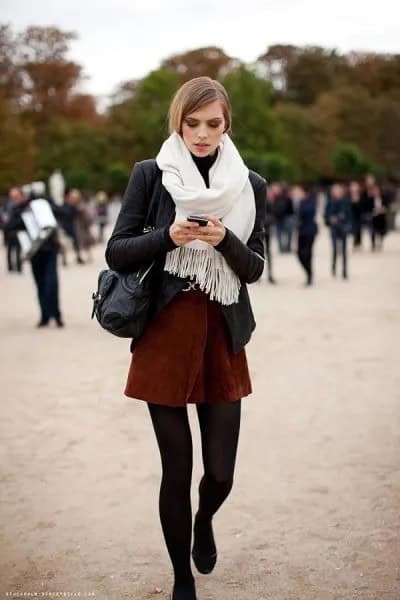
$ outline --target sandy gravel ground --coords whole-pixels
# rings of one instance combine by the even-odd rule
[[[254,284],[251,291],[259,327],[248,349],[255,393],[245,400],[234,491],[214,521],[220,560],[212,576],[197,575],[198,600],[400,600],[400,369],[400,234],[389,236],[384,253],[372,255],[368,250],[350,257],[350,281],[332,280],[329,273],[329,250],[326,235],[317,239],[317,286],[313,289],[301,289],[303,276],[294,256],[276,256],[276,275],[280,285]],[[0,597],[77,597],[101,600],[167,600],[172,578],[158,517],[159,456],[144,403],[124,397],[122,392],[129,361],[128,343],[105,334],[90,318],[90,297],[103,257],[101,248],[96,250],[95,264],[62,269],[61,297],[67,328],[36,330],[37,310],[29,268],[23,276],[4,274],[4,254],[0,254],[1,392],[1,522]],[[197,501],[197,487],[201,472],[199,436],[195,408],[190,408],[195,450],[193,508]]]

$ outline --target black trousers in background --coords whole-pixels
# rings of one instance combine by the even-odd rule
[[[353,246],[356,247],[361,247],[362,243],[362,221],[360,216],[353,216],[352,230],[353,232]]]
[[[159,499],[159,509],[162,528],[169,555],[173,566],[175,583],[187,583],[193,579],[190,560],[192,532],[191,483],[192,477],[193,455],[191,431],[186,407],[174,407],[147,403],[150,413],[160,452],[162,467],[162,478]],[[204,521],[210,521],[232,489],[240,426],[241,410],[241,400],[234,402],[196,405],[201,434],[202,453],[204,473],[199,486],[199,507],[197,515]]]
[[[41,312],[41,321],[47,321],[51,318],[58,319],[61,317],[59,306],[58,279],[57,266],[57,251],[54,249],[49,250],[39,250],[31,259],[32,270],[37,289],[38,296]]]
[[[299,260],[306,273],[307,277],[307,282],[308,284],[312,283],[313,279],[312,258],[312,252],[315,236],[313,235],[309,235],[299,234],[298,239],[298,250],[297,252]]]
[[[18,240],[11,240],[7,242],[7,264],[9,272],[22,272],[21,248],[19,244]]]
[[[340,252],[342,257],[342,273],[343,277],[347,277],[347,232],[341,227],[331,226],[332,255],[332,274],[336,276],[336,266],[337,262],[338,248]]]

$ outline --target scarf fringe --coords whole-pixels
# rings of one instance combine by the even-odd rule
[[[230,305],[238,302],[241,284],[239,279],[226,263],[224,265],[224,260],[212,247],[212,252],[195,248],[182,246],[167,253],[166,261],[164,269],[170,273],[182,278],[191,277],[199,286],[201,290],[209,294],[211,300],[215,300],[223,305]]]

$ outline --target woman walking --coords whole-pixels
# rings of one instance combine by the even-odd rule
[[[220,83],[207,77],[199,77],[185,83],[176,93],[169,110],[170,133],[155,160],[146,160],[135,164],[115,227],[106,249],[106,259],[111,269],[128,271],[151,259],[156,261],[156,289],[154,293],[154,314],[144,334],[131,348],[133,352],[125,390],[127,396],[146,401],[161,456],[162,474],[159,502],[161,525],[174,573],[172,600],[197,600],[190,558],[191,553],[198,572],[209,574],[216,564],[217,552],[211,520],[232,489],[240,425],[241,399],[252,391],[244,347],[249,340],[255,324],[246,285],[259,279],[263,273],[264,259],[263,249],[266,185],[264,179],[246,167],[230,137],[231,109],[227,93]],[[204,473],[199,486],[199,505],[194,521],[194,541],[192,549],[192,512],[190,495],[192,472],[192,439],[187,410],[187,404],[195,404],[201,433]],[[150,207],[152,207],[154,230],[143,235],[143,227]],[[190,216],[203,217],[205,224],[200,219],[188,220]]]

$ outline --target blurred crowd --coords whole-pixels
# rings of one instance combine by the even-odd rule
[[[396,226],[396,209],[399,200],[398,196],[399,190],[388,184],[379,185],[374,175],[368,174],[362,182],[354,180],[347,184],[336,182],[324,189],[299,184],[291,186],[280,183],[273,183],[268,186],[266,204],[265,239],[268,279],[273,285],[276,281],[273,272],[273,262],[271,248],[271,240],[275,235],[279,253],[289,253],[295,250],[300,264],[306,275],[305,285],[310,286],[314,283],[313,262],[313,246],[321,226],[321,221],[329,230],[332,250],[331,255],[331,275],[336,277],[338,260],[341,262],[341,274],[344,279],[349,278],[348,261],[348,253],[349,239],[354,251],[361,251],[363,244],[363,237],[368,235],[371,251],[382,251],[385,235]]]
[[[277,283],[271,240],[275,240],[278,253],[286,254],[291,253],[295,254],[305,275],[305,287],[312,286],[315,282],[313,263],[313,249],[315,240],[324,225],[328,230],[332,247],[330,268],[333,277],[340,274],[343,279],[349,279],[349,245],[355,252],[363,248],[363,239],[367,237],[371,251],[382,251],[385,237],[389,231],[396,227],[396,208],[399,204],[399,190],[387,184],[380,185],[371,173],[362,181],[352,181],[348,184],[338,183],[322,188],[299,184],[290,186],[284,183],[272,182],[267,187],[265,221],[266,277],[271,284]],[[37,290],[40,309],[40,319],[36,326],[45,328],[53,319],[58,327],[64,327],[64,322],[59,305],[58,288],[58,256],[63,267],[67,267],[71,260],[79,266],[92,262],[92,249],[95,244],[103,244],[105,240],[105,229],[108,224],[113,224],[119,211],[121,198],[117,196],[110,198],[102,189],[90,196],[77,189],[70,189],[64,194],[63,188],[58,188],[58,192],[49,193],[44,182],[35,182],[26,186],[11,188],[7,197],[0,199],[0,226],[3,232],[6,255],[6,268],[9,273],[22,273],[24,262],[18,232],[26,228],[22,216],[32,200],[43,197],[47,200],[56,219],[57,227],[45,240],[32,256],[28,256]]]

